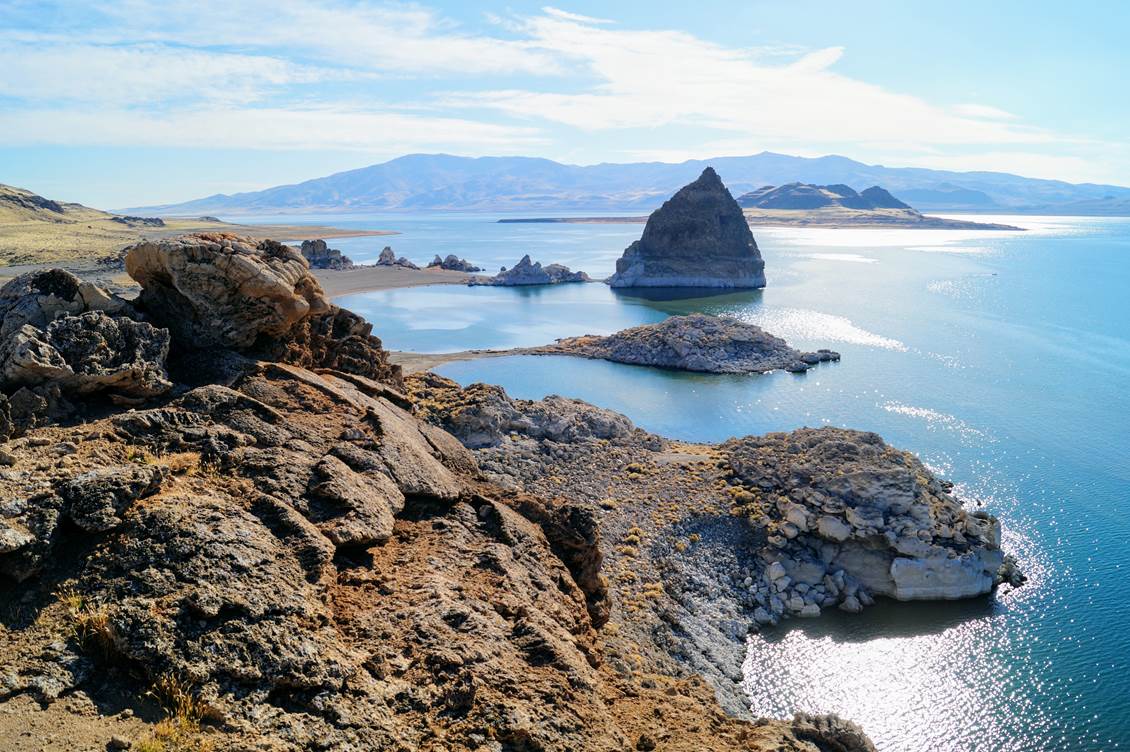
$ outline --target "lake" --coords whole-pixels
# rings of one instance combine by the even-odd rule
[[[704,441],[804,426],[835,425],[877,431],[894,445],[914,451],[938,473],[956,482],[959,495],[1003,518],[1006,548],[1018,555],[1032,581],[1016,591],[962,603],[881,604],[859,616],[832,614],[750,637],[745,673],[751,707],[756,714],[786,716],[797,710],[835,712],[860,723],[883,750],[1111,750],[1130,742],[1130,608],[1130,253],[1130,220],[1115,218],[991,218],[1031,228],[1023,233],[965,231],[753,228],[767,265],[765,290],[694,298],[618,294],[599,284],[537,289],[429,287],[350,296],[337,302],[368,317],[388,348],[435,352],[545,344],[561,336],[602,333],[691,311],[733,315],[762,326],[803,350],[829,346],[844,358],[801,375],[721,376],[682,374],[589,360],[527,356],[446,364],[438,372],[462,382],[495,382],[517,397],[574,396],[624,413],[644,428],[678,439]],[[561,262],[599,278],[608,275],[618,254],[642,230],[639,225],[496,224],[493,216],[309,218],[403,231],[403,235],[331,242],[360,260],[372,260],[386,244],[418,261],[453,252],[493,271],[529,252],[536,260]]]

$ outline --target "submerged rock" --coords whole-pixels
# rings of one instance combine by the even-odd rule
[[[712,168],[707,167],[696,181],[682,188],[649,217],[641,238],[629,246],[616,264],[616,273],[607,281],[613,288],[654,287],[754,288],[765,287],[764,264],[742,210]]]
[[[592,281],[584,271],[573,272],[566,266],[554,263],[543,267],[540,262],[532,262],[530,257],[527,253],[515,266],[508,270],[504,266],[499,273],[492,277],[473,277],[469,284],[474,285],[510,286],[542,285]]]
[[[801,352],[789,347],[785,341],[766,332],[757,326],[726,317],[692,314],[685,316],[672,316],[659,323],[633,327],[604,337],[590,335],[560,340],[556,344],[537,350],[547,354],[564,354],[603,359],[616,362],[709,373],[761,373],[781,369],[801,373],[818,363],[839,360],[839,354],[829,350]]]

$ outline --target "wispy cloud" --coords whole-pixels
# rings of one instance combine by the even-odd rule
[[[840,72],[854,50],[838,46],[811,49],[789,43],[731,48],[678,30],[626,28],[613,19],[595,18],[552,6],[531,14],[488,14],[472,29],[423,6],[362,0],[97,0],[80,6],[67,0],[11,0],[0,5],[0,144],[136,145],[284,149],[358,149],[388,155],[407,150],[450,150],[471,154],[531,151],[545,156],[578,155],[597,133],[620,144],[619,151],[599,158],[663,155],[672,159],[773,149],[810,154],[837,152],[872,160],[935,166],[977,165],[1008,170],[1062,170],[1065,177],[1093,176],[1097,171],[1090,157],[1102,146],[1036,126],[988,101],[945,106],[918,92],[897,91]],[[671,132],[676,137],[660,144],[655,134]]]
[[[789,140],[844,145],[933,143],[956,144],[1037,144],[1058,140],[1055,135],[1017,122],[1007,122],[1002,111],[984,106],[945,109],[912,95],[895,92],[836,73],[832,68],[846,52],[841,46],[815,50],[787,63],[769,63],[755,52],[726,48],[681,32],[622,30],[555,13],[526,19],[528,38],[570,64],[575,72],[595,79],[595,83],[568,93],[516,88],[449,94],[442,100],[452,106],[488,108],[533,121],[550,121],[589,131],[653,127],[687,122],[713,130],[735,132],[754,142]]]

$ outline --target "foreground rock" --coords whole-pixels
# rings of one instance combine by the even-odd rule
[[[434,257],[433,261],[428,264],[426,268],[439,268],[451,271],[466,272],[470,273],[482,271],[482,269],[472,264],[464,259],[458,257],[453,254],[450,254],[442,259],[438,254]]]
[[[0,288],[0,441],[60,418],[79,415],[87,400],[107,399],[118,404],[129,404],[162,394],[172,388],[164,366],[170,347],[169,333],[137,318],[137,313],[127,301],[109,294],[63,270],[48,270],[20,275]]]
[[[166,373],[175,387],[127,410],[112,405],[82,421],[51,415],[0,450],[0,603],[15,604],[0,620],[0,709],[28,695],[47,708],[0,712],[0,737],[13,752],[42,748],[44,740],[23,732],[47,725],[76,743],[94,728],[116,733],[100,745],[170,749],[471,750],[873,750],[857,727],[827,716],[751,724],[720,711],[710,686],[692,676],[652,638],[604,626],[622,619],[603,574],[602,531],[594,508],[553,494],[536,495],[492,484],[469,450],[439,426],[417,419],[377,340],[358,330],[355,316],[327,304],[300,253],[285,246],[222,236],[198,236],[132,247],[125,264],[143,288],[136,305],[116,314],[172,338]],[[647,441],[621,417],[566,400],[539,411],[488,389],[461,410],[444,413],[464,436],[501,447],[520,431],[539,446]],[[38,322],[60,305],[74,309],[72,318],[112,316],[78,307],[111,299],[94,289],[84,298],[64,277],[22,281],[9,330],[0,345]],[[153,717],[159,702],[176,720],[144,731],[116,719]],[[76,710],[81,696],[96,710],[87,722]],[[45,713],[51,722],[30,724],[26,713]]]
[[[759,327],[732,318],[693,314],[686,316],[672,316],[659,323],[630,328],[605,337],[590,335],[559,340],[556,344],[537,350],[546,354],[563,354],[602,359],[622,363],[710,373],[763,373],[774,370],[803,372],[819,363],[839,360],[839,354],[829,350],[801,352],[789,347],[784,340],[767,333]]]
[[[504,266],[500,272],[492,277],[474,277],[469,284],[474,285],[511,286],[543,285],[593,281],[582,271],[573,272],[566,266],[554,263],[543,267],[540,262],[532,262],[527,253],[515,266],[508,270]]]
[[[319,269],[339,270],[350,269],[354,267],[353,261],[339,250],[329,248],[325,240],[303,240],[300,251],[309,264],[310,268]]]
[[[613,288],[654,287],[754,288],[765,287],[764,263],[742,211],[713,169],[708,166],[697,180],[681,189],[649,217],[640,240],[631,244],[616,263],[616,272],[608,281]]]
[[[378,257],[377,266],[397,266],[418,271],[418,266],[403,256],[397,258],[391,247],[385,246]]]

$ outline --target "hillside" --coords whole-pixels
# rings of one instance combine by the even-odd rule
[[[607,211],[655,209],[670,194],[699,175],[708,164],[716,168],[736,196],[769,185],[797,182],[821,185],[843,185],[858,189],[880,184],[922,211],[952,211],[1041,213],[1106,212],[1119,201],[1130,201],[1130,188],[1039,179],[994,172],[959,172],[868,165],[840,156],[805,158],[764,152],[757,155],[696,160],[675,164],[657,162],[580,166],[527,157],[467,157],[417,154],[296,184],[231,195],[219,194],[183,203],[127,209],[130,214],[190,215],[209,214],[233,215],[278,212],[422,210],[529,211]]]
[[[94,260],[112,255],[144,237],[163,237],[188,232],[234,232],[261,237],[269,234],[290,239],[326,238],[348,234],[381,234],[336,230],[324,227],[270,226],[249,227],[227,223],[211,217],[161,218],[114,214],[74,203],[65,203],[40,196],[28,190],[0,184],[0,266],[81,260]]]
[[[1017,230],[1021,229],[1010,225],[980,223],[924,215],[880,186],[873,186],[858,192],[846,185],[815,185],[799,183],[791,183],[780,186],[766,186],[742,195],[736,199],[751,224],[822,226],[883,227],[889,226],[937,229],[972,229]]]

